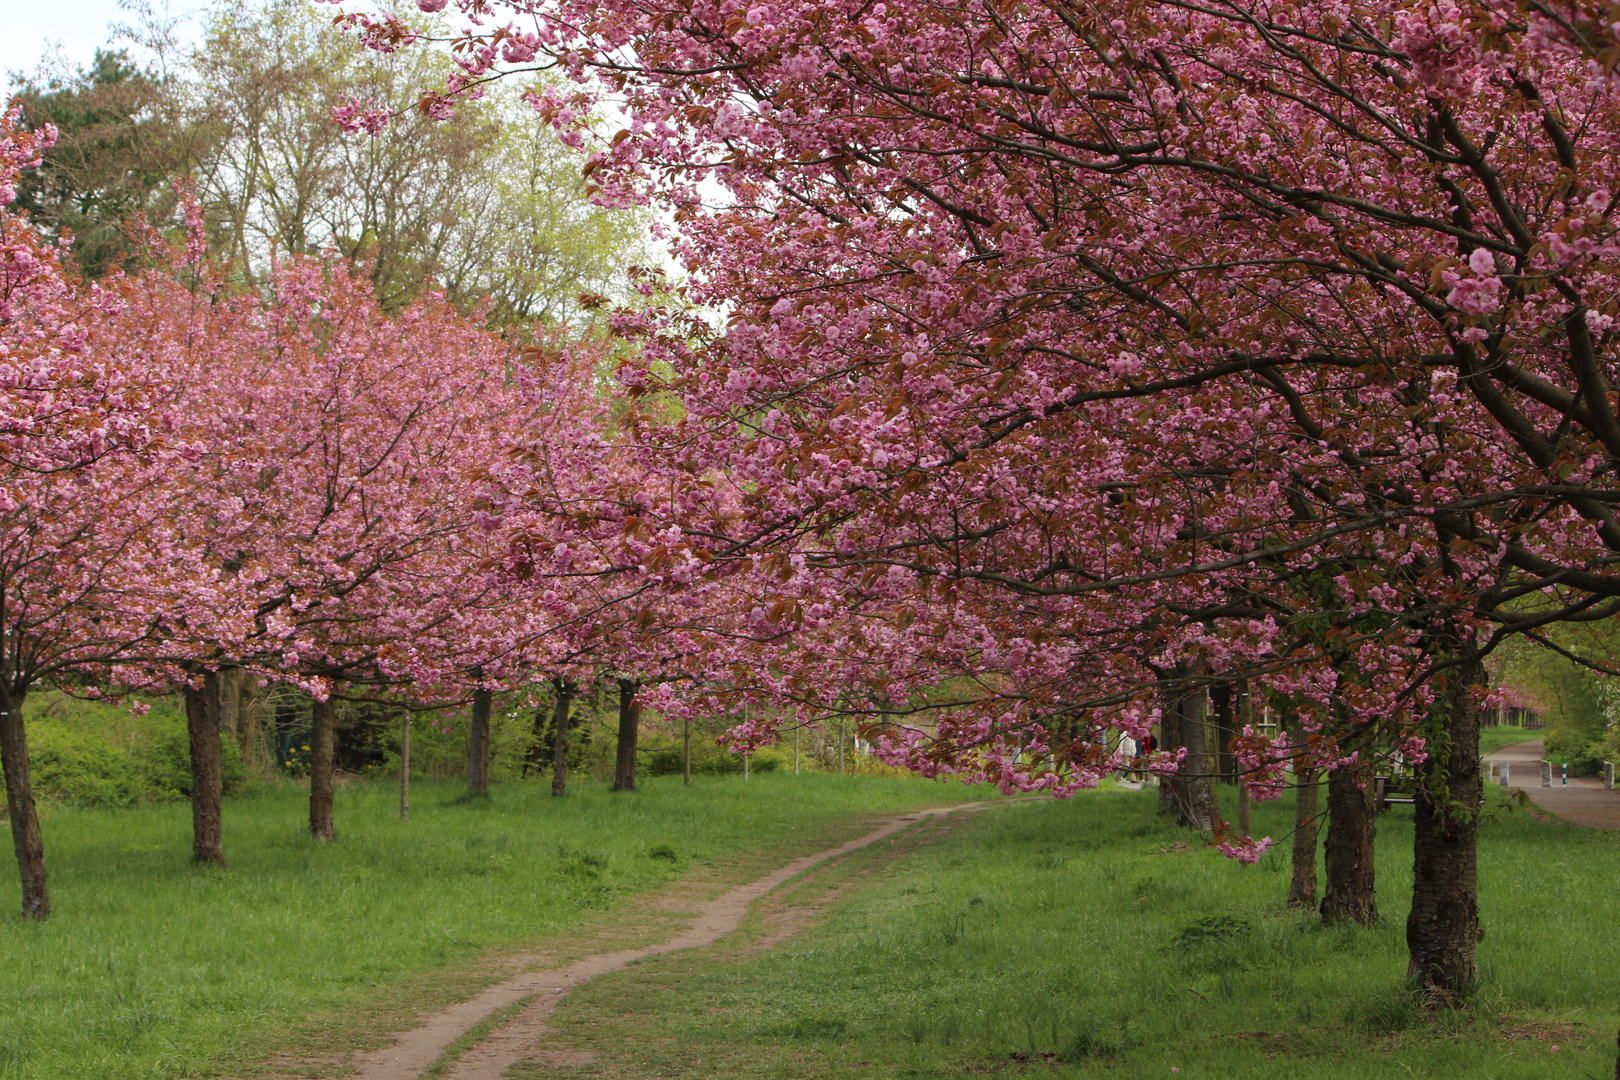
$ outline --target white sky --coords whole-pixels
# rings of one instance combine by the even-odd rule
[[[15,85],[10,77],[13,72],[32,74],[49,48],[59,46],[72,67],[82,67],[92,59],[97,48],[110,42],[113,24],[138,22],[137,13],[121,7],[120,0],[0,0],[0,92],[8,96]],[[193,6],[183,0],[178,0],[166,9],[175,14],[182,14]],[[160,0],[153,5],[161,13],[167,6]]]

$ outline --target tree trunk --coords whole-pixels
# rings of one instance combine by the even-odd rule
[[[617,680],[619,696],[619,719],[615,775],[613,791],[634,791],[636,787],[636,758],[639,733],[640,705],[636,698],[638,683],[633,679],[621,678]]]
[[[487,797],[489,789],[490,743],[490,722],[492,707],[492,693],[487,688],[479,687],[474,692],[469,732],[468,755],[468,778],[469,792],[476,797]]]
[[[1324,923],[1331,924],[1348,921],[1371,927],[1376,917],[1374,863],[1375,817],[1372,765],[1361,761],[1331,771],[1328,776],[1328,825],[1325,843],[1325,888],[1321,908]]]
[[[191,799],[193,818],[193,862],[224,866],[222,813],[223,767],[221,735],[222,696],[231,680],[223,679],[218,671],[204,674],[202,687],[195,687],[188,681],[184,689],[192,771]]]
[[[1292,876],[1287,898],[1288,905],[1316,909],[1318,902],[1317,854],[1320,827],[1319,814],[1320,770],[1307,768],[1302,770],[1296,769],[1293,778],[1295,791],[1294,826],[1292,849]],[[1283,706],[1281,718],[1292,743],[1300,746],[1304,741],[1304,732],[1299,722],[1297,711],[1290,702]]]
[[[228,738],[233,741],[240,740],[241,708],[241,686],[244,674],[240,668],[226,667],[217,672],[218,688],[215,698],[218,704],[218,721],[222,740]]]
[[[1294,774],[1295,799],[1292,853],[1292,877],[1287,897],[1288,905],[1305,908],[1315,908],[1317,904],[1317,854],[1319,827],[1317,818],[1319,782],[1317,769],[1305,769]]]
[[[1168,753],[1172,759],[1182,745],[1179,689],[1166,686],[1160,690],[1160,733],[1156,749]],[[1161,815],[1180,814],[1182,776],[1179,772],[1160,776],[1158,811]]]
[[[22,709],[24,695],[15,693],[0,683],[0,762],[3,766],[9,818],[20,875],[23,915],[40,920],[48,918],[50,906],[42,836],[31,784],[29,755]]]
[[[411,715],[408,711],[403,714],[401,741],[400,791],[399,816],[403,819],[408,817],[409,807],[410,757]]]
[[[1207,695],[1203,686],[1185,691],[1179,702],[1181,741],[1187,750],[1180,772],[1178,816],[1181,825],[1200,832],[1213,832],[1216,815],[1214,784],[1214,760],[1208,749]]]
[[[1230,763],[1231,779],[1238,787],[1238,830],[1241,838],[1252,839],[1251,798],[1240,764],[1228,746],[1226,753]],[[1240,731],[1247,731],[1253,727],[1253,698],[1250,681],[1246,678],[1227,684],[1231,689],[1231,701],[1236,704],[1236,723],[1229,720],[1229,726]]]
[[[266,768],[262,742],[262,715],[265,704],[265,696],[246,673],[238,670],[239,676],[237,680],[238,724],[237,735],[244,765],[256,773],[263,772]]]
[[[526,778],[531,768],[539,775],[543,770],[545,757],[545,734],[547,718],[550,710],[543,704],[535,709],[532,733],[522,770],[522,776]]]
[[[1221,681],[1212,685],[1209,690],[1212,735],[1215,745],[1209,749],[1214,764],[1212,770],[1221,783],[1234,783],[1238,780],[1236,762],[1230,745],[1235,733],[1234,714],[1239,704],[1240,690],[1233,681]]]
[[[690,717],[683,718],[683,756],[682,760],[683,784],[689,786],[691,778],[691,756]]]
[[[552,796],[561,797],[566,795],[568,738],[571,704],[577,690],[571,680],[557,679],[552,682],[557,693],[554,717],[555,729],[553,737],[552,758],[553,771],[552,784]]]
[[[1477,845],[1482,784],[1478,746],[1479,726],[1473,691],[1486,682],[1483,665],[1471,656],[1443,674],[1426,728],[1428,758],[1416,770],[1413,901],[1407,924],[1410,981],[1421,987],[1460,997],[1470,992],[1475,973],[1474,952],[1479,932],[1477,897]]]
[[[312,835],[321,842],[335,839],[333,819],[334,801],[333,778],[335,763],[335,711],[331,699],[314,701],[312,712],[312,741],[310,775],[310,827]]]

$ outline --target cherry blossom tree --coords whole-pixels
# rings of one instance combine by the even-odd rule
[[[1408,932],[1414,980],[1456,993],[1472,978],[1481,656],[1505,635],[1618,610],[1611,472],[1620,444],[1608,342],[1614,320],[1613,35],[1583,5],[1395,4],[1376,21],[1336,3],[897,4],[623,2],[524,7],[525,23],[473,30],[443,104],[506,68],[551,64],[587,86],[538,101],[544,115],[571,130],[605,88],[630,120],[587,164],[605,202],[664,201],[698,301],[727,305],[730,324],[707,341],[642,323],[643,360],[623,373],[630,388],[681,395],[689,471],[737,484],[739,515],[689,526],[679,545],[750,565],[754,639],[793,630],[791,650],[842,655],[876,688],[913,671],[921,687],[953,667],[976,688],[968,706],[898,740],[904,761],[1001,775],[1010,786],[1065,787],[1104,770],[1102,726],[1139,730],[1154,712],[1151,669],[1250,674],[1296,699],[1311,735],[1333,720],[1418,723],[1417,875]],[[1082,718],[1085,737],[1066,740],[1067,778],[1018,767],[1043,757],[1058,716]],[[1350,763],[1331,736],[1286,749],[1303,765]],[[1250,745],[1247,766],[1264,789],[1283,746]],[[397,22],[365,28],[379,46],[409,36]],[[778,663],[761,690],[802,692]]]
[[[38,161],[54,132],[21,130],[14,109],[0,118],[0,417],[0,717],[0,754],[3,758],[8,816],[21,878],[23,913],[39,920],[49,916],[50,904],[43,841],[33,797],[22,705],[28,692],[43,681],[71,678],[74,670],[124,655],[151,636],[148,623],[125,618],[116,583],[141,527],[138,508],[142,491],[107,484],[97,475],[99,462],[141,451],[147,442],[146,412],[151,396],[132,360],[104,347],[121,319],[119,299],[101,290],[79,291],[57,248],[46,246],[10,206],[20,172]]]

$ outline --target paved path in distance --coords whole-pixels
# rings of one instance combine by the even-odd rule
[[[1544,741],[1537,739],[1507,746],[1487,756],[1485,761],[1508,766],[1510,787],[1523,789],[1534,804],[1574,824],[1620,832],[1620,790],[1605,790],[1601,778],[1570,778],[1567,786],[1561,784],[1558,763],[1554,762],[1552,787],[1540,787],[1540,762],[1545,754]]]

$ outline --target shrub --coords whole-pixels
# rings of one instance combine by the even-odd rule
[[[744,770],[743,756],[714,746],[701,748],[693,745],[691,766],[693,775],[741,774]],[[656,751],[649,755],[644,767],[647,774],[653,776],[681,775],[682,769],[682,750],[676,749]],[[774,756],[761,753],[755,755],[750,768],[751,773],[776,772],[782,763]]]
[[[28,733],[33,785],[40,796],[59,799],[86,806],[126,807],[141,801],[146,794],[146,783],[138,763],[127,750],[116,748],[94,733],[82,732],[56,724],[32,725]]]
[[[1547,759],[1555,763],[1555,774],[1558,762],[1567,761],[1571,776],[1591,776],[1600,774],[1605,760],[1614,760],[1613,737],[1585,737],[1577,733],[1565,731],[1549,736],[1546,741],[1544,753]]]
[[[189,797],[191,785],[189,739],[183,715],[167,702],[158,702],[145,716],[134,716],[123,706],[42,695],[42,701],[31,701],[28,729],[32,777],[38,796],[83,806],[126,807],[139,802],[165,801]],[[238,793],[250,780],[238,744],[231,738],[222,739],[225,793]]]

